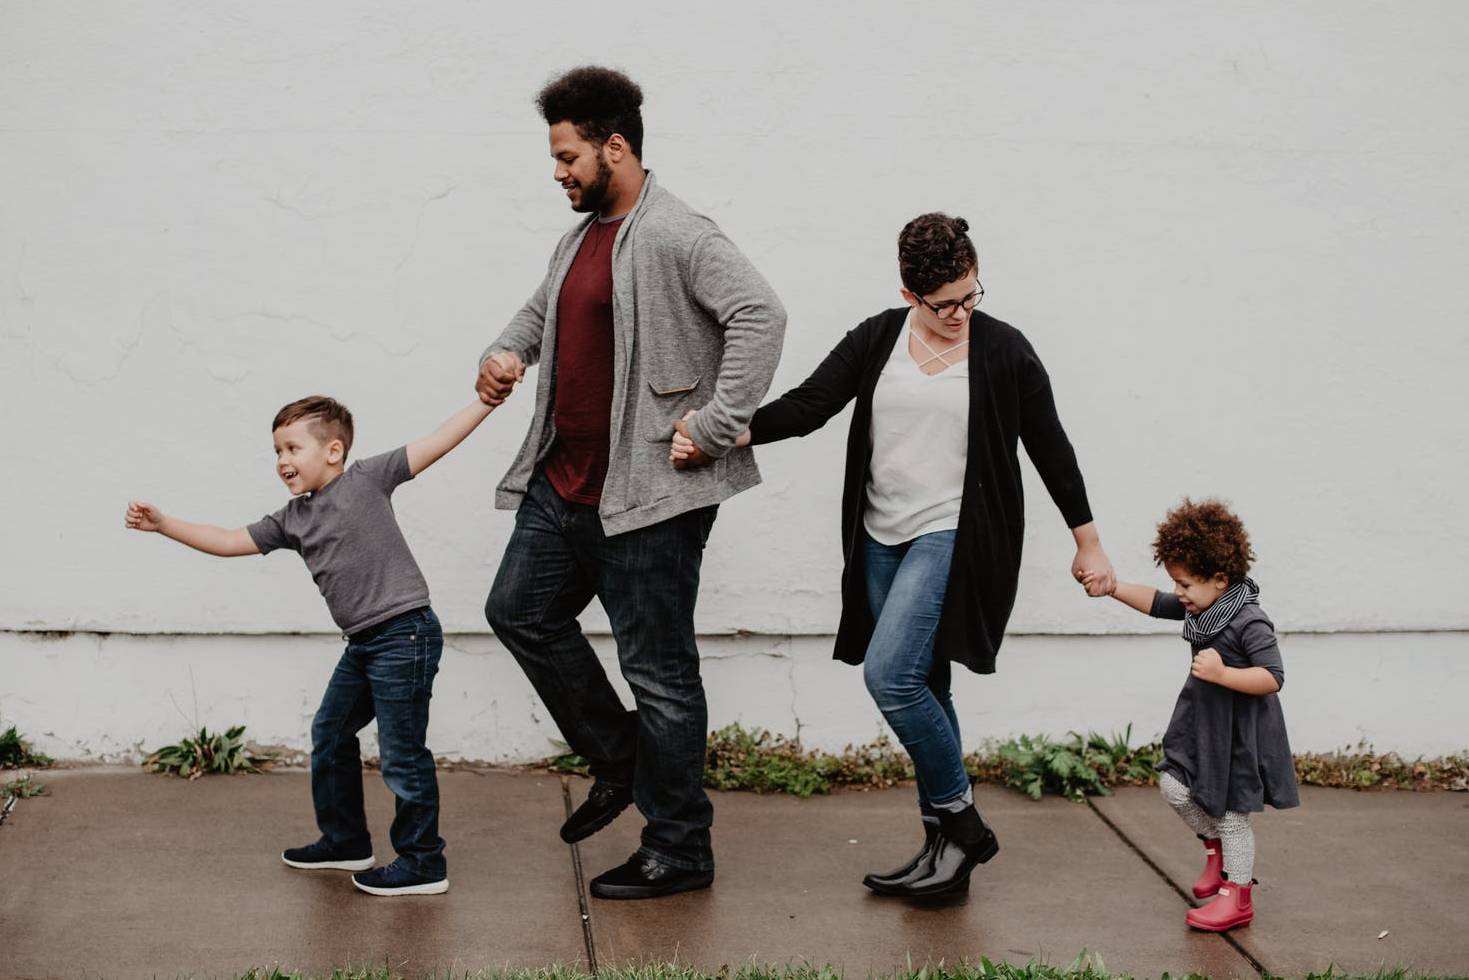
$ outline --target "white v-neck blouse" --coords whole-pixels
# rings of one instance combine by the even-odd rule
[[[874,392],[870,436],[873,452],[868,474],[865,528],[876,542],[889,546],[902,544],[927,533],[958,528],[968,445],[969,365],[967,357],[934,375],[925,375],[908,351],[912,319],[911,312],[883,369]]]

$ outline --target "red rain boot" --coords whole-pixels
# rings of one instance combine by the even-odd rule
[[[1227,880],[1223,881],[1214,900],[1204,906],[1190,910],[1186,916],[1187,924],[1196,929],[1213,932],[1223,932],[1236,927],[1249,924],[1253,918],[1252,887],[1257,882],[1253,879],[1247,884],[1239,885]]]
[[[1216,895],[1223,881],[1221,874],[1222,868],[1222,852],[1220,839],[1203,838],[1206,855],[1206,863],[1198,879],[1194,884],[1192,890],[1195,897],[1201,899]]]

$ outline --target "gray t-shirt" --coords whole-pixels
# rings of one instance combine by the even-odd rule
[[[283,547],[300,553],[324,597],[334,620],[344,633],[355,633],[430,602],[428,588],[397,523],[391,504],[392,491],[411,477],[405,446],[355,463],[319,491],[291,499],[283,509],[249,525],[246,529],[262,555]]]

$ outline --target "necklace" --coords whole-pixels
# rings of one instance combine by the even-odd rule
[[[970,344],[969,338],[964,339],[953,346],[942,351],[936,351],[914,330],[910,326],[910,333],[927,352],[931,355],[917,365],[921,369],[936,360],[941,362],[946,366],[953,366],[953,363],[944,356]]]

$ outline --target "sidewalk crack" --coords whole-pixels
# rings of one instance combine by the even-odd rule
[[[569,845],[571,855],[584,943],[590,973],[594,978],[600,974],[595,944],[590,907],[587,897],[583,868],[578,843]],[[570,817],[573,811],[568,778],[563,775],[560,780],[566,817]]]
[[[1187,906],[1194,907],[1190,896],[1164,872],[1162,868],[1093,803],[1090,798],[1086,798],[1085,802],[1089,809],[1173,891],[1182,899]],[[1234,949],[1261,977],[1268,978],[1277,975],[1270,971],[1253,955],[1249,952],[1228,932],[1215,934]]]

